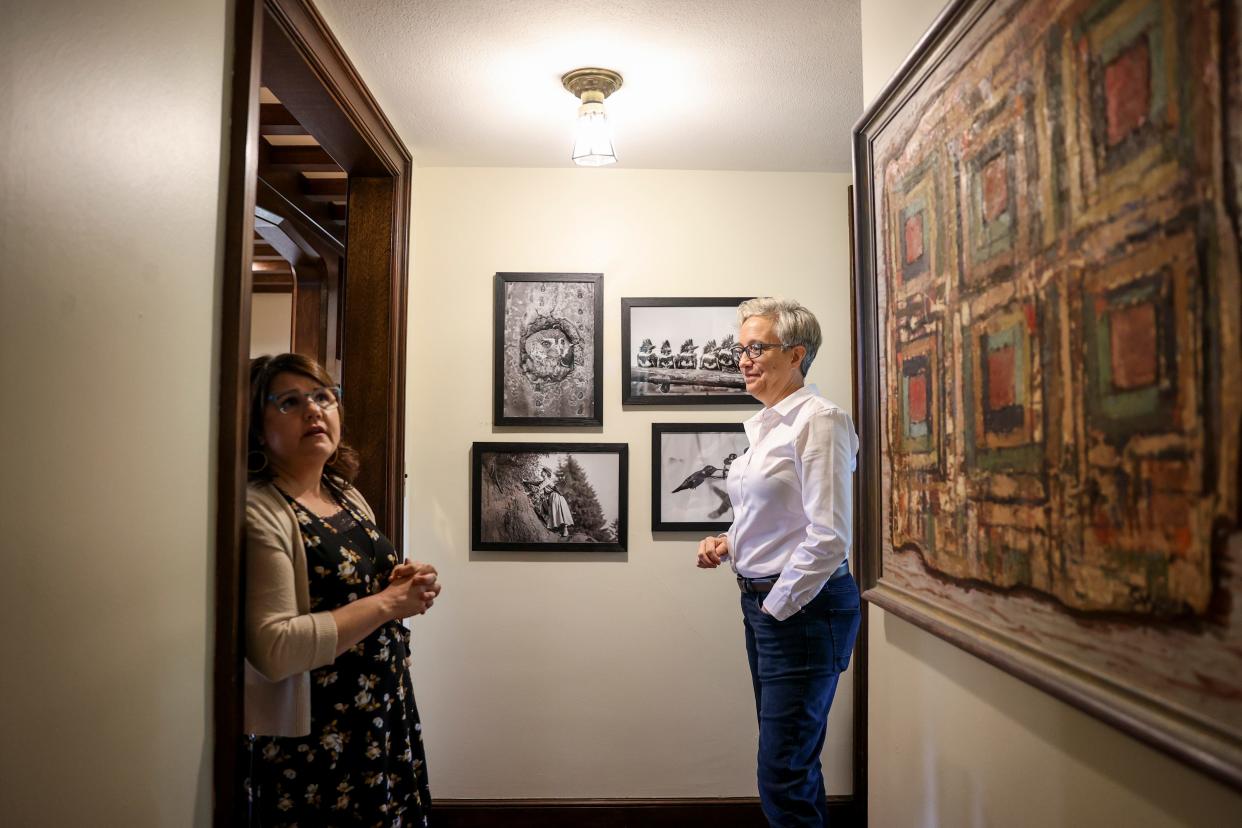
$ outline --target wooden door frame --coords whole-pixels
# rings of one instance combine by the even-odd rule
[[[221,309],[220,376],[218,418],[215,601],[212,709],[213,771],[213,824],[222,827],[243,824],[245,809],[241,737],[243,727],[242,564],[252,276],[252,248],[259,154],[259,86],[264,67],[264,40],[284,54],[284,67],[315,79],[302,87],[301,112],[294,112],[308,129],[320,128],[326,137],[320,142],[349,175],[352,190],[347,230],[342,366],[351,438],[364,464],[357,485],[372,504],[380,526],[399,549],[403,547],[405,349],[411,156],[310,0],[235,0]],[[366,242],[366,250],[349,251],[349,236]]]

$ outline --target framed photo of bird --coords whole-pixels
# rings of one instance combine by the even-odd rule
[[[731,464],[750,447],[742,423],[652,423],[652,531],[726,531],[732,523],[733,514],[725,483]]]
[[[699,297],[695,298],[622,298],[622,396],[624,405],[757,405],[757,401],[748,394],[733,350],[739,332],[735,309],[749,297]]]
[[[495,277],[493,423],[498,426],[602,426],[602,341],[603,275],[588,273],[497,273]]]

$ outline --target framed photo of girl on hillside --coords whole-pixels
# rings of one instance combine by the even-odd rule
[[[628,515],[628,445],[623,443],[519,443],[477,442],[472,445],[471,522],[472,549],[479,551],[582,551],[615,552],[626,550]]]

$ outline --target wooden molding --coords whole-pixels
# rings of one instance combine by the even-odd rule
[[[230,117],[221,307],[220,366],[217,451],[214,644],[212,698],[212,722],[213,826],[223,828],[244,823],[243,763],[241,738],[243,702],[241,632],[241,553],[243,538],[248,371],[255,191],[258,161],[258,98],[262,37],[262,6],[260,0],[236,0],[234,20]]]
[[[710,826],[714,828],[761,828],[767,825],[757,798],[725,798],[707,799],[683,798],[679,799],[613,799],[601,800],[579,799],[503,800],[437,800],[432,803],[431,822],[438,828],[583,828],[688,828],[692,826]],[[829,797],[829,819],[834,828],[861,828],[853,797]]]
[[[295,31],[298,36],[287,41],[316,75],[326,95],[302,87],[280,90],[281,80],[268,75],[266,61],[264,80],[282,102],[296,117],[300,107],[314,110],[316,118],[316,138],[351,175],[373,176],[383,174],[408,177],[412,159],[398,135],[312,2],[308,0],[266,0],[269,15],[286,35]],[[344,114],[346,121],[335,120],[334,111]],[[277,42],[273,50],[284,50],[284,44]],[[295,100],[285,99],[291,91]]]
[[[316,305],[316,314],[300,313],[295,334],[339,375],[353,375],[363,395],[357,403],[351,395],[351,423],[364,440],[356,442],[375,474],[361,482],[394,545],[402,547],[404,385],[410,156],[309,0],[237,0],[234,25],[221,322],[213,698],[213,826],[245,825],[242,748],[242,558],[250,316],[256,203],[284,217],[318,255],[296,268],[296,296]],[[362,181],[359,219],[349,210],[352,241],[348,285],[342,289],[344,247],[336,204],[312,202],[302,196],[296,183],[302,171],[342,171]],[[287,81],[293,90],[283,109],[260,111],[257,89],[269,66],[277,83]],[[263,119],[269,134],[291,134],[297,124],[321,141],[322,147],[272,147],[258,138]],[[337,368],[343,338],[357,368]],[[258,179],[262,154],[265,181]],[[366,410],[380,427],[373,431]]]
[[[299,172],[338,172],[343,168],[322,147],[304,146],[280,146],[268,148],[268,165],[271,169]]]
[[[348,179],[303,179],[300,183],[301,192],[309,201],[326,202],[338,202],[347,200],[348,190]]]
[[[260,135],[307,135],[306,130],[282,104],[260,104]]]

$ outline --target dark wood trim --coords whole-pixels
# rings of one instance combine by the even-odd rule
[[[714,828],[765,828],[768,824],[763,815],[757,797],[742,798],[626,799],[437,800],[433,803],[431,819],[436,828],[587,828],[689,828],[693,826],[710,826]],[[829,797],[829,819],[834,828],[863,826],[852,798]]]
[[[322,319],[330,329],[316,346],[330,367],[347,346],[364,364],[370,352],[382,356],[371,367],[386,391],[377,403],[383,427],[368,440],[381,446],[375,468],[381,472],[368,493],[386,531],[399,548],[402,542],[404,388],[409,206],[412,159],[309,0],[238,0],[234,27],[232,99],[230,114],[221,323],[215,641],[213,676],[213,825],[228,826],[245,824],[241,744],[243,692],[241,676],[242,580],[241,555],[245,489],[245,462],[252,255],[256,201],[289,203],[288,194],[256,183],[261,149],[267,158],[267,169],[286,169],[291,177],[304,170],[346,170],[354,189],[358,176],[364,178],[364,211],[371,221],[350,223],[360,245],[380,238],[384,244],[350,276],[349,290],[356,292],[353,318],[346,313],[342,295],[343,248],[339,223],[325,229],[305,209],[278,210],[316,251],[322,262],[320,293],[327,292]],[[261,148],[258,94],[267,34],[293,45],[302,71],[312,73],[340,113],[326,115],[317,107],[285,108],[310,133],[340,142],[342,124],[352,125],[361,138],[351,144],[359,154],[342,159],[355,164],[343,167],[322,147]],[[369,334],[378,317],[386,320],[384,343]],[[284,115],[270,110],[269,117],[283,122],[276,128],[293,129]],[[379,298],[370,317],[365,314],[368,293]],[[327,213],[337,214],[335,205],[306,203]]]
[[[282,104],[260,104],[260,135],[307,135],[306,130]]]
[[[244,498],[252,252],[254,236],[254,208],[258,158],[259,90],[262,36],[262,4],[257,0],[236,0],[233,30],[232,82],[230,92],[227,183],[222,283],[217,455],[214,645],[212,693],[213,775],[212,821],[217,828],[244,824],[242,755],[243,703],[241,631],[243,583],[241,561]]]
[[[398,548],[402,548],[404,487],[404,409],[409,200],[412,160],[408,151],[310,0],[266,0],[267,18],[275,31],[273,52],[297,59],[302,76],[293,75],[291,65],[277,65],[265,57],[264,72],[272,71],[273,92],[320,143],[319,151],[330,156],[350,177],[346,259],[343,269],[341,372],[348,410],[348,431],[378,445],[353,444],[362,454],[363,472],[358,485],[376,512],[377,522]],[[359,424],[360,402],[366,407],[365,422]],[[366,210],[366,217],[355,216],[355,210]],[[275,163],[276,147],[268,156]],[[316,82],[307,82],[306,69]]]
[[[327,202],[346,201],[348,194],[348,179],[342,178],[331,178],[329,179],[305,179],[300,182],[301,191],[306,198],[313,202]]]
[[[341,379],[346,410],[346,437],[361,455],[361,471],[355,484],[375,509],[377,524],[401,547],[393,532],[400,524],[394,504],[386,496],[386,481],[391,480],[393,456],[386,440],[376,440],[400,427],[390,406],[392,350],[396,332],[390,308],[397,299],[391,277],[393,179],[387,176],[379,178],[356,178],[351,181],[345,269],[345,329]]]
[[[261,166],[257,198],[257,206],[288,219],[291,225],[298,229],[303,238],[313,244],[315,238],[338,254],[344,254],[344,228],[333,220],[331,210],[332,205],[313,204],[304,200],[299,193],[289,189],[296,183],[297,174],[279,173],[273,174]]]
[[[321,147],[307,146],[274,146],[267,149],[268,165],[270,169],[297,172],[339,172],[343,167]]]
[[[286,35],[296,35],[289,38],[290,43],[320,81],[327,99],[310,90],[296,94],[297,102],[280,99],[302,124],[312,130],[321,145],[352,177],[384,175],[407,177],[411,166],[411,156],[358,73],[310,0],[267,0],[266,4],[271,17]],[[338,112],[345,116],[345,120],[337,119]]]
[[[860,614],[860,625],[853,657],[853,791],[859,823],[865,825],[867,820],[868,756],[868,658],[869,654],[868,625],[869,608],[863,604]],[[862,520],[862,465],[854,476],[853,525],[855,529],[851,553],[853,575],[858,583],[862,583],[863,569],[858,531]],[[861,391],[858,380],[858,328],[855,281],[851,277],[850,286],[851,326],[851,353],[854,376],[852,386],[854,418],[859,416]],[[849,184],[846,195],[850,272],[854,274],[856,266],[854,236],[855,232],[854,187]]]
[[[321,259],[317,259],[296,268],[296,288],[294,292],[294,320],[292,336],[292,350],[311,357],[321,364],[325,364],[328,293],[328,286],[324,264]]]

